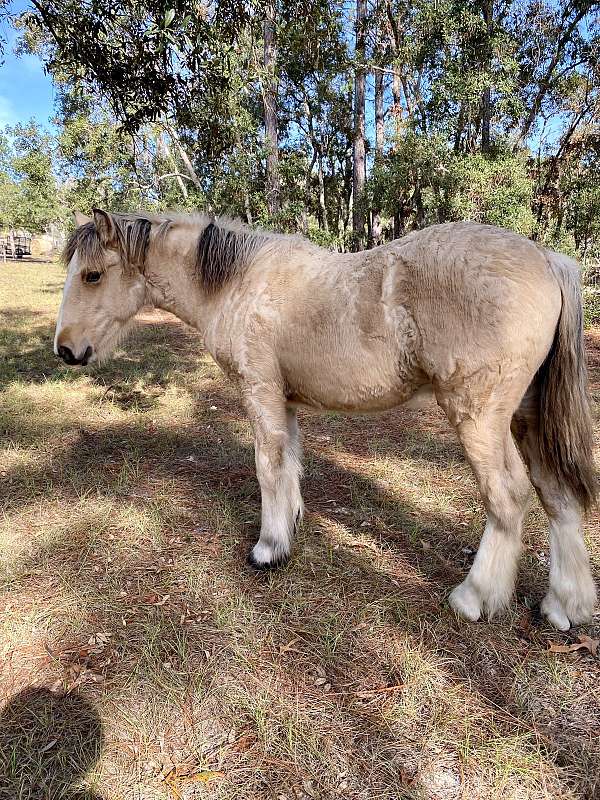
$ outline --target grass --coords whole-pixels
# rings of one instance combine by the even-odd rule
[[[203,351],[198,336],[166,315],[144,314],[136,334],[110,364],[77,372],[57,364],[50,343],[64,273],[55,264],[0,264],[0,554],[0,798],[71,798],[103,800],[234,800],[336,798],[406,800],[592,798],[600,792],[600,663],[585,651],[567,655],[549,653],[547,641],[575,641],[548,628],[535,611],[547,579],[548,546],[543,515],[535,505],[529,517],[516,602],[502,619],[470,625],[457,620],[446,605],[447,592],[469,569],[484,519],[475,486],[452,432],[441,413],[400,411],[369,419],[302,415],[306,460],[304,487],[307,514],[289,566],[274,575],[256,576],[245,565],[245,554],[257,533],[259,505],[250,431],[233,390]],[[588,340],[595,406],[600,407],[600,329],[591,329]],[[597,576],[600,563],[600,527],[597,513],[588,520],[586,531]],[[581,632],[599,638],[599,618]]]

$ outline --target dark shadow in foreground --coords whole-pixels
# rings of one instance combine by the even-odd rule
[[[98,761],[103,739],[100,717],[89,701],[74,693],[66,694],[43,688],[30,687],[15,695],[4,707],[0,715],[0,800],[102,800],[97,794],[83,787],[86,776]]]

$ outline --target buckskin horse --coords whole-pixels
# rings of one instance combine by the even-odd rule
[[[233,220],[202,215],[112,214],[96,209],[92,219],[81,219],[65,248],[68,270],[56,329],[55,352],[69,364],[85,364],[108,357],[138,311],[147,304],[166,310],[202,332],[209,353],[238,388],[254,431],[256,466],[262,501],[260,536],[249,557],[255,568],[271,568],[286,561],[303,507],[300,487],[301,451],[296,411],[298,407],[354,413],[383,411],[428,396],[434,397],[456,431],[476,477],[488,518],[478,552],[467,578],[449,594],[450,606],[467,621],[494,614],[510,603],[515,584],[522,525],[533,482],[549,520],[551,556],[549,587],[540,609],[559,630],[590,619],[597,598],[581,528],[583,514],[595,501],[596,489],[591,416],[583,344],[581,299],[577,264],[508,230],[467,222],[434,225],[368,251],[342,254],[320,248],[301,237],[258,231]]]

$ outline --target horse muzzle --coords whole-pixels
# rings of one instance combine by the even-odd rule
[[[64,362],[69,365],[77,365],[86,366],[88,363],[93,353],[93,348],[90,346],[87,347],[81,357],[76,357],[72,350],[67,346],[63,345],[59,345],[57,349],[58,356],[63,359]]]

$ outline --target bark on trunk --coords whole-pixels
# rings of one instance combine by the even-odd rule
[[[174,176],[178,185],[184,200],[187,200],[188,196],[188,191],[181,175],[175,159],[167,141],[163,137],[160,133],[157,138],[157,150],[163,149],[165,157],[173,170]]]
[[[482,97],[482,116],[481,139],[481,148],[483,153],[489,153],[491,145],[491,85],[485,87]],[[492,58],[491,47],[491,40],[493,9],[493,0],[482,0],[482,11],[487,31],[485,66],[486,70],[490,71]]]
[[[317,164],[318,174],[319,196],[320,220],[321,226],[324,231],[328,233],[329,229],[327,216],[327,212],[323,166],[323,157],[320,148],[317,152]]]
[[[375,97],[374,101],[375,107],[375,163],[379,162],[383,155],[385,130],[384,121],[384,91],[383,72],[380,70],[375,70]],[[380,244],[382,239],[382,231],[381,210],[378,203],[374,203],[372,223],[372,240],[375,245]]]
[[[266,194],[269,213],[273,216],[279,213],[281,206],[281,190],[279,170],[278,147],[277,102],[277,87],[276,69],[277,53],[275,39],[275,5],[272,1],[267,4],[265,18],[263,22],[264,56],[264,70],[265,76],[263,90],[264,120],[267,153],[266,164]]]
[[[186,152],[181,143],[177,134],[174,129],[167,125],[166,129],[170,137],[176,148],[178,153],[193,184],[200,190],[202,189],[201,183]]]
[[[356,34],[355,57],[357,62],[355,72],[354,121],[353,162],[353,230],[355,238],[355,244],[358,249],[364,245],[365,229],[365,216],[363,204],[363,197],[366,179],[365,138],[365,84],[366,80],[365,69],[365,48],[366,33],[365,29],[366,15],[366,0],[357,0],[356,9]]]
[[[382,70],[375,70],[375,159],[379,158],[383,155],[384,141],[384,84],[383,80],[384,76]]]

